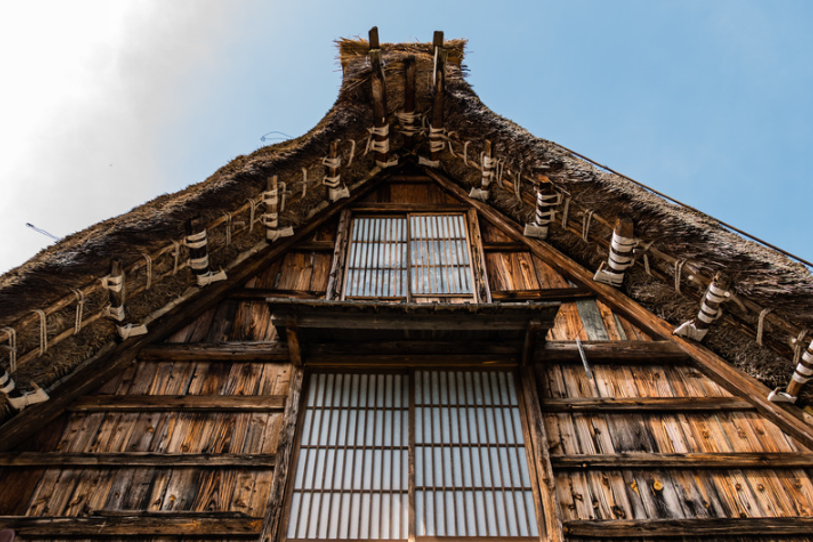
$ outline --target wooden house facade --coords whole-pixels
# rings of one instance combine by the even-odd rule
[[[369,39],[339,42],[345,81],[335,106],[309,134],[238,158],[201,184],[74,235],[3,278],[0,289],[2,388],[8,402],[0,431],[0,540],[253,540],[558,541],[734,540],[799,542],[813,539],[813,432],[803,387],[813,370],[806,332],[813,318],[813,281],[805,268],[770,249],[741,238],[711,219],[685,210],[486,110],[462,78],[463,42],[436,34],[433,44],[379,44],[375,28]]]

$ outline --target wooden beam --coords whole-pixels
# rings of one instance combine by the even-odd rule
[[[388,202],[384,203],[370,202],[366,202],[353,206],[353,213],[394,213],[419,212],[458,213],[467,211],[469,207],[463,204],[447,203],[438,204],[424,203],[418,203]]]
[[[343,209],[364,196],[389,178],[389,172],[374,170],[367,178],[359,181],[350,197],[330,204],[298,229],[293,236],[280,239],[266,249],[246,257],[239,265],[229,269],[229,279],[192,292],[182,303],[175,303],[155,321],[150,324],[148,333],[117,344],[110,342],[99,349],[96,354],[77,367],[69,376],[60,381],[60,386],[48,390],[50,400],[19,413],[0,427],[0,451],[10,450],[25,441],[56,417],[77,397],[91,392],[104,382],[116,376],[133,361],[140,350],[148,344],[161,341],[193,321],[220,301],[233,289],[239,286],[268,265],[289,252],[295,245],[311,236]]]
[[[143,349],[138,357],[138,361],[179,361],[202,362],[206,361],[217,362],[248,362],[271,363],[286,363],[290,361],[287,345],[280,342],[236,342],[214,343],[162,343],[150,345]]]
[[[373,123],[376,128],[382,128],[386,126],[387,107],[386,86],[381,52],[377,27],[373,27],[369,32],[369,39],[370,47],[369,54],[371,69],[371,92],[373,100]],[[380,165],[385,164],[388,160],[389,152],[376,151],[375,154],[376,163]],[[389,141],[390,135],[373,134],[374,141],[378,143]]]
[[[813,468],[813,453],[669,453],[665,454],[649,453],[616,453],[612,454],[553,455],[551,459],[553,466],[558,469],[607,468],[662,469],[681,468],[698,469],[702,468],[723,469],[752,469]]]
[[[522,368],[521,381],[523,398],[530,435],[530,442],[535,460],[534,469],[536,473],[544,518],[547,537],[542,539],[554,542],[561,542],[565,540],[560,512],[561,509],[555,484],[555,476],[552,469],[551,459],[544,421],[539,408],[539,399],[536,387],[536,379],[533,367],[527,366]]]
[[[502,341],[467,341],[413,340],[395,340],[389,341],[312,343],[305,345],[304,350],[305,357],[317,356],[322,357],[334,355],[345,356],[413,356],[424,355],[439,356],[463,356],[474,355],[499,357],[504,356],[517,356],[520,352],[519,342],[513,343]]]
[[[416,63],[416,59],[414,55],[408,55],[404,61],[404,105],[403,109],[405,114],[411,115],[415,112],[416,102],[416,74],[417,70]],[[414,136],[410,134],[405,134],[405,144],[406,148],[412,150],[414,147]],[[415,126],[410,126],[410,129],[415,129]]]
[[[597,538],[670,537],[752,536],[757,535],[775,536],[786,535],[809,535],[813,530],[813,517],[782,517],[780,518],[711,518],[665,519],[613,520],[572,520],[564,522],[564,531],[571,537]]]
[[[92,395],[78,398],[75,402],[68,406],[67,410],[74,412],[163,412],[167,411],[206,412],[258,412],[281,411],[286,397],[280,395],[266,396],[210,395]]]
[[[145,537],[160,536],[236,537],[240,538],[255,537],[260,533],[261,519],[240,514],[211,512],[200,513],[168,512],[141,513],[137,511],[113,514],[78,517],[46,517],[0,516],[0,526],[15,530],[18,535],[33,537],[81,537],[120,536],[126,537],[139,536]]]
[[[286,332],[286,335],[291,362],[296,366],[302,365],[302,356],[299,338],[297,332],[298,325],[295,321],[293,322],[288,322],[285,328]]]
[[[538,300],[568,302],[583,299],[592,299],[596,297],[595,293],[585,288],[554,288],[552,289],[514,290],[491,291],[492,300],[497,301],[505,301]]]
[[[483,243],[483,250],[486,252],[529,252],[529,249],[527,245],[523,243],[511,242],[490,242],[488,243]]]
[[[431,127],[435,130],[442,130],[444,126],[444,110],[445,78],[447,55],[447,51],[444,47],[444,37],[442,31],[435,31],[433,41],[434,53],[437,59],[435,67],[434,80],[434,85],[432,91]],[[440,158],[441,151],[437,150],[431,150],[430,157],[432,161],[437,162]],[[434,139],[430,132],[430,142]]]
[[[580,397],[578,398],[547,398],[542,400],[541,406],[542,410],[549,412],[678,412],[682,413],[704,411],[733,411],[754,410],[753,404],[741,399],[730,397],[616,397],[611,398],[603,397]]]
[[[309,328],[331,329],[388,330],[435,330],[458,331],[520,331],[526,328],[530,319],[528,315],[520,314],[469,314],[464,318],[459,314],[350,314],[338,315],[334,313],[300,313],[296,315],[297,325],[300,329]],[[287,326],[286,316],[273,315],[272,322],[276,325],[282,324]],[[552,326],[552,322],[543,321],[542,325],[547,329]],[[292,347],[289,343],[289,349],[293,357]]]
[[[229,292],[228,296],[230,299],[259,301],[267,301],[273,299],[323,299],[326,293],[321,291],[301,290],[289,290],[256,288],[241,288]]]
[[[582,346],[589,363],[605,363],[609,362],[630,363],[673,364],[690,362],[690,357],[679,346],[670,341],[582,341]],[[537,354],[537,361],[544,363],[581,362],[577,345],[575,341],[547,341]]]
[[[299,366],[294,368],[290,380],[288,397],[280,430],[277,451],[278,464],[275,468],[273,481],[270,489],[264,518],[262,524],[260,542],[269,542],[279,540],[285,536],[280,531],[283,516],[284,500],[286,489],[289,484],[288,472],[292,462],[292,456],[296,443],[296,427],[301,405],[304,370]]]
[[[184,453],[180,454],[141,452],[103,453],[21,452],[16,453],[0,453],[0,467],[93,467],[149,467],[172,468],[186,467],[205,468],[272,468],[275,463],[275,454],[228,454],[216,453],[200,454]]]
[[[469,240],[472,259],[471,266],[472,272],[474,276],[475,294],[475,300],[479,303],[489,303],[493,302],[488,276],[488,267],[486,264],[481,231],[480,232],[479,221],[477,214],[473,209],[469,209],[465,216],[468,224]]]
[[[516,241],[526,243],[533,253],[565,276],[596,291],[600,298],[614,310],[654,336],[666,340],[671,340],[692,358],[695,365],[705,374],[734,394],[744,397],[756,407],[758,411],[808,448],[813,448],[813,416],[805,415],[799,408],[788,405],[778,405],[766,400],[770,390],[755,379],[732,366],[723,359],[699,344],[672,335],[673,326],[655,315],[625,294],[609,286],[592,282],[592,273],[546,243],[522,235],[522,228],[514,221],[487,204],[473,199],[458,185],[435,170],[428,168],[424,171],[457,199],[470,204],[483,216]]]
[[[534,358],[537,344],[540,336],[543,331],[543,327],[540,321],[536,320],[530,322],[526,331],[522,353],[521,365],[525,366],[532,365]]]
[[[319,252],[329,252],[334,250],[335,245],[334,241],[316,241],[313,240],[299,243],[291,252],[308,252],[312,251]]]

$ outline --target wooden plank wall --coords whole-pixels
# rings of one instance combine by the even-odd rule
[[[734,462],[739,454],[784,453],[793,454],[811,452],[751,409],[697,411],[686,409],[659,410],[658,404],[616,412],[600,405],[577,413],[561,408],[562,401],[572,403],[574,398],[661,398],[666,403],[671,398],[695,398],[698,403],[708,398],[730,398],[729,393],[687,364],[597,365],[592,366],[593,380],[589,380],[581,363],[551,365],[537,364],[538,386],[556,481],[556,490],[565,527],[578,528],[581,520],[628,520],[704,518],[784,518],[813,516],[813,482],[809,468],[776,468],[772,467],[728,468],[725,463],[699,468],[656,456],[660,454],[735,454],[728,459]],[[654,466],[631,466],[613,469],[613,461],[635,456],[655,459]]]
[[[520,247],[513,247],[509,250],[500,250],[507,245],[512,245],[511,239],[485,220],[481,220],[480,224],[486,255],[486,262],[490,287],[493,294],[564,288],[574,287],[564,277],[539,258]],[[583,299],[578,301],[563,303],[558,312],[554,327],[548,333],[547,340],[620,340],[652,340],[648,335],[619,315],[615,314],[607,305],[596,299]]]

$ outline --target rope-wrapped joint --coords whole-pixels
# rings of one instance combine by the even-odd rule
[[[538,182],[536,188],[536,198],[535,213],[533,222],[525,224],[524,236],[545,240],[549,234],[550,224],[555,220],[555,208],[561,203],[561,195],[553,192],[552,184],[549,182]]]
[[[386,157],[390,151],[389,124],[385,124],[379,127],[374,126],[368,129],[369,134],[365,151],[365,155],[371,151],[376,152],[376,165],[383,168],[391,167],[398,164],[397,157],[387,161]]]
[[[771,392],[768,397],[770,401],[778,403],[795,403],[803,387],[813,379],[813,340],[805,349],[801,340],[798,340],[799,348],[804,350],[794,370],[794,372],[786,389],[778,388]]]
[[[618,219],[613,232],[607,261],[603,262],[594,276],[593,280],[619,289],[623,284],[625,273],[634,263],[634,250],[639,242],[633,236],[633,226],[631,221],[627,219]]]
[[[292,227],[280,228],[279,224],[280,192],[278,179],[276,175],[268,178],[268,183],[267,190],[262,193],[262,198],[266,211],[261,218],[261,222],[266,228],[266,239],[270,243],[284,237],[289,237],[293,235],[293,231]]]
[[[481,154],[481,184],[480,188],[472,188],[469,195],[470,197],[484,202],[488,200],[490,196],[489,187],[493,180],[495,179],[498,160],[493,157],[492,150],[492,146],[490,141],[486,140],[484,150]]]
[[[420,116],[416,111],[408,112],[403,111],[395,113],[399,123],[399,132],[406,137],[411,137],[421,132],[421,128],[419,127],[418,122]]]
[[[341,156],[336,153],[336,156],[323,158],[322,162],[328,169],[323,178],[322,184],[327,187],[329,199],[334,202],[349,197],[349,189],[341,182],[341,175],[338,170],[341,166]]]
[[[114,261],[111,266],[111,274],[102,279],[104,287],[107,288],[109,296],[109,303],[105,310],[106,316],[110,318],[116,322],[117,333],[122,340],[126,340],[132,336],[147,334],[147,329],[145,325],[141,324],[125,324],[126,316],[125,304],[126,294],[126,289],[125,276],[120,262]],[[194,242],[199,242],[199,239]]]
[[[0,375],[0,393],[6,396],[6,399],[11,407],[18,412],[23,410],[28,406],[44,402],[49,400],[49,395],[35,383],[30,382],[35,391],[23,394],[17,387],[15,382],[10,375],[5,369],[0,368],[3,372]]]
[[[674,334],[700,342],[705,338],[712,323],[719,319],[723,314],[721,304],[732,296],[728,289],[728,280],[719,273],[714,278],[707,289],[701,302],[700,308],[695,318],[687,321],[682,324],[675,329]]]

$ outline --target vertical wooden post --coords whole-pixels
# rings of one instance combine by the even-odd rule
[[[277,175],[267,177],[267,187],[266,191],[262,193],[262,198],[265,205],[266,211],[262,216],[262,222],[266,228],[266,239],[270,244],[280,238],[292,236],[294,234],[292,226],[280,229],[279,226],[279,211],[280,203],[279,184]]]
[[[399,117],[401,121],[401,131],[405,139],[405,146],[410,149],[414,148],[414,135],[417,131],[415,114],[416,102],[416,59],[414,55],[409,55],[404,62],[405,74],[404,72],[405,81],[404,108],[403,112]]]
[[[382,168],[392,164],[388,163],[389,153],[389,125],[386,120],[387,111],[386,94],[386,88],[379,40],[378,28],[374,26],[369,32],[369,56],[371,64],[372,74],[371,80],[373,103],[374,128],[372,133],[376,164]]]
[[[496,162],[493,156],[493,146],[491,140],[484,140],[484,147],[481,158],[481,184],[480,188],[472,188],[469,195],[470,197],[484,202],[487,201],[490,195],[489,191],[489,187],[495,176],[496,168]]]
[[[260,542],[275,542],[285,537],[280,531],[283,527],[282,523],[285,492],[289,479],[289,471],[292,460],[292,455],[296,445],[296,428],[301,402],[304,373],[303,366],[293,367],[289,385],[289,389],[277,446],[274,476],[265,512]]]
[[[349,234],[351,213],[349,209],[344,209],[341,213],[337,230],[333,260],[329,275],[325,300],[341,299],[344,282],[345,264],[347,256],[347,248],[349,244]]]
[[[550,224],[553,222],[555,210],[554,209],[560,200],[559,195],[554,192],[553,185],[547,177],[540,175],[537,180],[536,187],[536,197],[535,216],[533,222],[525,224],[524,236],[545,240],[549,233]]]
[[[619,217],[616,222],[613,233],[607,263],[603,262],[593,277],[594,281],[609,285],[618,288],[622,286],[626,270],[633,265],[633,251],[637,243],[634,237],[634,228],[633,223],[629,218]]]
[[[439,165],[440,155],[444,146],[444,113],[445,71],[448,52],[444,47],[444,32],[435,30],[433,40],[434,52],[436,60],[433,77],[434,81],[433,88],[432,113],[429,138],[430,148],[430,159],[433,164]]]
[[[720,317],[722,313],[721,304],[729,296],[728,289],[730,285],[729,279],[723,274],[718,272],[714,277],[707,290],[701,302],[701,306],[696,318],[685,322],[675,329],[674,333],[679,336],[690,338],[699,342],[703,340],[709,330],[711,323]]]

